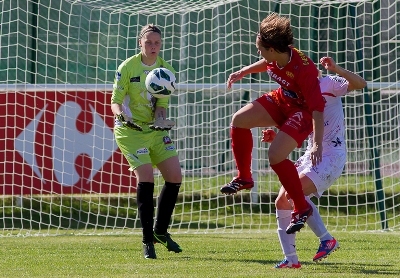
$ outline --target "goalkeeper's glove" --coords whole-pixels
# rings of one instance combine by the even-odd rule
[[[134,130],[141,131],[143,130],[142,127],[133,122],[131,118],[126,115],[126,114],[122,112],[116,116],[118,120],[122,123],[123,126]]]
[[[148,127],[153,130],[159,130],[163,131],[166,130],[170,130],[174,125],[175,127],[175,122],[170,120],[167,120],[162,118],[158,118],[153,124]]]

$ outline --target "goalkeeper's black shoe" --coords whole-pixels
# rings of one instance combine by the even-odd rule
[[[143,243],[143,250],[144,258],[149,259],[156,259],[156,255],[154,245],[154,243],[152,242],[148,243]]]
[[[153,237],[154,235],[154,243],[160,243],[165,246],[168,250],[169,251],[173,252],[178,253],[182,252],[182,248],[174,241],[172,240],[170,234],[168,233],[163,234],[165,235],[159,235],[154,232]]]

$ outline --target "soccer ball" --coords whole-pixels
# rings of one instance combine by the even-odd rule
[[[165,68],[156,68],[151,71],[148,74],[145,81],[146,88],[151,95],[157,98],[164,98],[169,96],[175,91],[176,83],[175,85],[176,78],[174,74],[169,70]]]

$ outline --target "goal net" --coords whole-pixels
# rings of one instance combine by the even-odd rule
[[[277,177],[271,170],[267,156],[268,145],[260,143],[260,129],[253,129],[254,146],[252,168],[256,186],[250,191],[245,191],[233,196],[222,196],[218,190],[236,174],[230,146],[229,125],[235,111],[275,86],[266,74],[256,74],[246,77],[230,90],[226,89],[225,82],[230,73],[259,59],[255,45],[255,37],[260,21],[272,11],[290,17],[295,37],[295,45],[317,63],[322,56],[331,56],[343,67],[364,77],[369,82],[364,92],[354,92],[343,98],[347,129],[348,162],[340,179],[319,199],[314,199],[329,230],[363,231],[400,228],[399,97],[400,77],[399,18],[400,6],[395,0],[379,1],[326,1],[202,0],[151,1],[49,0],[2,0],[0,4],[0,108],[1,113],[0,160],[0,235],[129,232],[140,232],[135,193],[135,180],[114,141],[110,99],[115,70],[122,61],[138,52],[137,36],[143,24],[154,23],[163,29],[163,48],[160,55],[177,69],[178,89],[171,98],[170,116],[178,125],[170,133],[178,148],[184,178],[171,224],[171,232],[219,232],[276,229],[274,200],[280,187]],[[155,170],[155,204],[163,183],[161,175]],[[290,160],[295,160],[305,151],[304,146],[291,153]]]

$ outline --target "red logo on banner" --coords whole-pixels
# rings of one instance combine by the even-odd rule
[[[4,174],[1,178],[0,193],[4,195],[70,193],[110,193],[131,192],[135,183],[128,170],[129,166],[119,151],[114,139],[113,130],[113,117],[111,113],[110,102],[111,92],[92,91],[60,92],[36,92],[10,92],[0,93],[0,103],[5,107],[0,111],[3,124],[0,127],[0,147],[4,156],[0,164]]]

